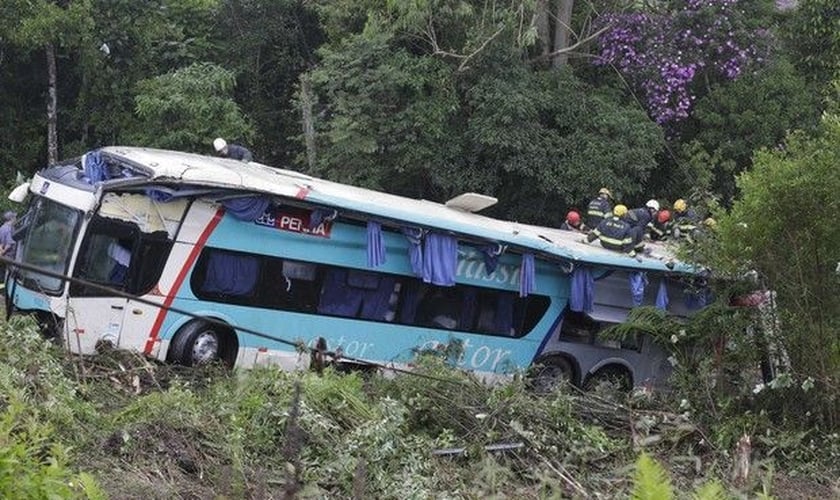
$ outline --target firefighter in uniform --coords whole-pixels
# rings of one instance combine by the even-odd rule
[[[588,227],[593,228],[597,227],[601,221],[608,217],[613,210],[613,205],[611,200],[612,196],[610,191],[606,188],[601,188],[597,197],[588,203],[587,216],[585,222]]]
[[[592,231],[587,236],[583,241],[586,244],[598,239],[603,247],[612,250],[622,252],[629,252],[631,256],[635,256],[635,252],[633,249],[633,240],[631,234],[632,226],[622,218],[627,214],[627,206],[619,204],[615,206],[612,215],[604,218],[600,224]]]

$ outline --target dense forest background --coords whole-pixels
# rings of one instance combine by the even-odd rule
[[[604,185],[630,207],[656,197],[666,208],[678,197],[719,220],[715,234],[682,254],[715,269],[718,304],[688,325],[675,325],[662,318],[638,318],[683,360],[670,401],[707,432],[691,452],[713,443],[715,463],[732,459],[729,453],[744,434],[768,461],[815,464],[809,471],[831,477],[840,454],[840,226],[836,222],[840,206],[840,2],[829,0],[1,0],[0,21],[0,182],[8,187],[46,165],[107,145],[140,145],[212,154],[212,140],[217,136],[248,146],[262,163],[404,195],[441,201],[468,190],[497,196],[500,201],[487,214],[530,223],[558,226],[569,207],[582,207]],[[219,422],[237,425],[212,436],[220,440],[219,471],[233,469],[261,485],[265,457],[276,457],[276,429],[287,417],[267,400],[230,419],[223,403],[207,408]],[[31,377],[32,365],[11,346],[1,354],[23,364],[0,378],[5,393],[23,395],[4,407],[0,437],[20,435],[12,409],[39,421],[62,417]],[[732,319],[750,314],[728,308],[726,298],[760,288],[775,291],[775,317]],[[755,385],[749,376],[768,346],[784,351],[786,372],[771,383]],[[248,450],[232,439],[254,422],[267,421],[265,450]],[[527,402],[509,427],[546,405],[546,435],[555,436],[559,403]],[[169,397],[199,413],[193,393],[167,390],[149,400],[149,420],[162,411],[153,398]],[[143,443],[119,424],[124,414],[113,420],[119,457]],[[390,412],[376,393],[358,407],[374,426]],[[771,320],[777,336],[758,346],[745,324]],[[81,431],[63,436],[74,447],[99,448],[94,424],[87,425],[90,443],[76,443]],[[83,378],[66,396],[85,395],[84,410],[98,401]],[[413,390],[405,391],[406,415],[426,415]],[[347,384],[362,397],[362,381],[352,379],[328,401],[348,401]],[[582,474],[603,458],[575,457],[569,459]],[[475,484],[494,468],[480,467],[463,484]],[[322,458],[328,475],[337,460],[356,463],[346,456]],[[417,425],[424,430],[446,419],[437,413]],[[333,490],[346,493],[356,486],[352,474]],[[12,469],[0,487],[20,485]],[[567,446],[585,431],[569,426]],[[39,440],[20,455],[38,458]],[[154,437],[167,444],[184,429]],[[562,480],[565,495],[585,496]],[[497,438],[497,428],[486,428],[485,441]],[[601,447],[591,433],[585,446]],[[109,392],[98,411],[113,404]],[[391,469],[381,477],[400,482]],[[288,396],[291,381],[276,393]],[[198,425],[185,432],[209,433]],[[391,482],[375,491],[394,491]],[[370,451],[382,449],[371,437]]]
[[[840,51],[837,3],[823,0],[649,0],[393,1],[345,0],[6,0],[0,8],[0,178],[9,182],[19,170],[24,176],[47,164],[107,145],[139,145],[212,153],[211,142],[217,135],[249,146],[261,162],[415,197],[443,200],[466,190],[497,195],[501,200],[492,215],[536,223],[559,224],[567,207],[583,205],[601,186],[610,186],[627,205],[642,204],[647,198],[690,198],[699,203],[713,197],[728,207],[736,195],[735,175],[751,169],[755,150],[784,148],[786,134],[794,130],[815,131],[832,95]]]

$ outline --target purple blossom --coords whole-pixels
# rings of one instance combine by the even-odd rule
[[[755,46],[767,35],[747,30],[743,13],[736,8],[740,0],[683,0],[680,8],[660,15],[638,13],[605,15],[599,20],[611,28],[599,38],[600,51],[593,63],[597,65],[612,65],[645,95],[649,114],[659,123],[664,125],[684,119],[689,116],[698,91],[702,88],[695,82],[701,74],[712,79],[733,80],[744,74],[747,67],[762,60]]]

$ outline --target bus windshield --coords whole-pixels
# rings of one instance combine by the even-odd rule
[[[22,248],[19,258],[21,262],[42,268],[60,274],[66,275],[80,218],[80,210],[62,205],[43,197],[34,197],[20,230],[23,239],[19,243]],[[61,294],[63,280],[51,277],[32,271],[22,270],[17,274],[26,287],[54,295]]]

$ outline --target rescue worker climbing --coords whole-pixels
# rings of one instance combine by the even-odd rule
[[[628,211],[624,218],[631,226],[631,236],[634,250],[638,252],[644,249],[644,241],[660,208],[658,201],[654,199],[647,201],[645,207],[633,209]]]
[[[620,204],[613,209],[613,214],[603,219],[601,223],[581,241],[585,243],[589,243],[597,239],[600,241],[602,247],[612,250],[622,252],[629,252],[632,257],[636,254],[633,248],[633,241],[631,235],[631,225],[622,218],[627,214],[627,206]]]
[[[589,203],[587,208],[586,225],[591,228],[597,227],[601,221],[610,216],[613,210],[612,197],[610,190],[605,187],[599,190],[598,196]]]
[[[575,210],[570,210],[567,214],[565,220],[561,225],[559,228],[563,230],[585,232],[589,230],[581,221],[581,217],[580,213]]]
[[[250,150],[242,146],[234,144],[229,144],[222,138],[216,138],[213,142],[214,148],[219,155],[227,158],[239,160],[245,162],[253,161],[253,156]]]

